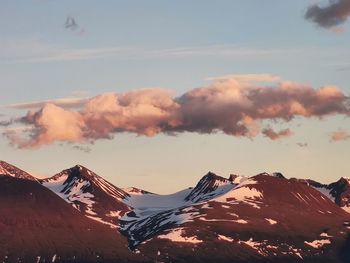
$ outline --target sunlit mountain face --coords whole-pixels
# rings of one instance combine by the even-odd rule
[[[18,260],[25,262],[151,262],[156,260],[167,262],[345,262],[349,259],[350,221],[348,193],[350,180],[343,178],[334,183],[327,185],[309,180],[292,178],[287,180],[281,173],[264,173],[247,177],[232,174],[227,179],[209,171],[195,186],[169,195],[161,195],[132,187],[123,189],[115,186],[90,170],[80,165],[74,166],[46,179],[39,179],[10,164],[2,161],[0,181],[0,220],[2,228],[0,255],[5,262],[14,262]]]

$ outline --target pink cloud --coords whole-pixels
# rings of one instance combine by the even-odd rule
[[[331,133],[330,134],[330,140],[333,142],[339,141],[343,141],[349,139],[350,139],[350,134],[347,132],[341,129],[338,130]]]
[[[30,111],[20,119],[29,129],[13,136],[7,136],[12,144],[25,148],[31,148],[60,141],[74,143],[88,143],[100,139],[109,139],[121,132],[130,132],[138,135],[153,136],[160,133],[171,134],[176,134],[184,132],[211,133],[221,132],[233,136],[252,138],[260,134],[274,140],[291,136],[293,131],[287,129],[276,132],[272,127],[261,129],[264,123],[288,122],[297,117],[312,118],[319,118],[335,115],[350,115],[349,98],[338,88],[334,86],[326,86],[316,89],[306,85],[282,80],[273,84],[269,82],[280,78],[270,75],[239,75],[239,78],[235,77],[219,78],[210,85],[191,90],[176,98],[170,91],[162,89],[143,89],[122,93],[106,93],[88,99],[75,108],[63,108],[62,106],[49,103],[37,110]],[[263,81],[268,81],[269,85],[264,85]]]
[[[270,128],[266,128],[262,130],[262,134],[267,137],[271,139],[272,140],[277,140],[282,138],[289,137],[293,135],[293,132],[289,129],[284,129],[277,132]]]

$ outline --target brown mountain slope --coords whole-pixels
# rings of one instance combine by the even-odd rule
[[[6,176],[0,176],[0,261],[9,262],[129,262],[132,258],[136,263],[138,259],[128,251],[125,239],[115,230],[87,218],[56,195],[35,181]]]
[[[80,165],[77,165],[69,169],[64,170],[52,177],[39,180],[42,185],[48,188],[72,206],[83,213],[88,217],[102,223],[108,225],[113,228],[118,228],[119,224],[119,218],[125,213],[131,209],[121,201],[130,195],[125,191],[111,184],[90,170]]]

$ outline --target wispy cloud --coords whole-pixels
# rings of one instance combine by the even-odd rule
[[[105,93],[88,99],[74,108],[69,108],[52,103],[48,103],[38,109],[29,111],[19,119],[29,130],[10,132],[5,134],[12,144],[22,148],[33,148],[56,142],[83,143],[89,143],[101,139],[111,139],[115,135],[122,132],[127,132],[150,137],[160,133],[169,134],[179,134],[185,132],[192,132],[209,134],[221,132],[231,136],[253,138],[260,134],[274,140],[291,136],[293,131],[287,129],[276,131],[272,125],[276,120],[280,123],[286,123],[297,117],[314,118],[336,115],[350,116],[350,107],[349,98],[338,88],[334,86],[326,86],[315,89],[307,85],[283,80],[274,83],[270,83],[270,75],[255,75],[249,74],[226,78],[220,78],[209,85],[191,90],[178,97],[174,97],[172,91],[161,89],[143,89],[120,93]],[[261,83],[262,79],[269,81],[267,86]]]
[[[218,77],[210,77],[206,78],[206,80],[217,81],[228,79],[235,79],[241,82],[247,82],[245,83],[254,82],[274,82],[279,81],[282,79],[280,77],[275,75],[269,74],[244,74],[242,75],[226,75]]]
[[[330,141],[333,142],[342,141],[350,139],[350,133],[349,133],[346,131],[342,129],[338,129],[338,130],[333,132],[329,134],[330,138]]]
[[[72,48],[43,42],[36,40],[4,40],[0,42],[0,59],[1,63],[41,63],[88,60],[119,58],[124,59],[150,59],[155,58],[159,59],[166,58],[171,59],[191,57],[220,57],[224,58],[247,57],[253,58],[265,56],[278,55],[282,55],[286,53],[302,53],[303,50],[294,49],[256,48],[250,48],[231,45],[222,45],[200,46],[173,48],[148,48],[133,46],[135,47],[102,47],[80,48]]]
[[[267,48],[252,48],[244,47],[237,45],[212,45],[210,46],[202,46],[184,47],[170,48],[151,50],[153,49],[146,50],[146,55],[152,57],[173,57],[204,56],[227,57],[231,57],[248,56],[252,57],[259,56],[264,56],[274,54],[282,54],[286,51],[285,49]]]
[[[350,0],[329,0],[329,4],[326,6],[321,6],[316,4],[309,6],[305,14],[305,18],[309,20],[314,22],[321,27],[326,28],[333,28],[342,24],[347,20],[350,15]],[[336,30],[340,30],[339,28]]]
[[[56,99],[44,100],[27,102],[21,103],[11,104],[3,106],[4,107],[19,109],[31,109],[40,108],[46,105],[47,104],[53,104],[60,107],[65,108],[77,107],[81,106],[88,101],[88,98],[58,98]]]
[[[88,60],[105,58],[110,57],[124,57],[136,52],[139,49],[135,48],[119,47],[110,47],[88,48],[70,48],[58,45],[43,42],[36,40],[4,40],[0,42],[0,57],[1,63],[35,63],[39,62],[43,63],[52,62],[69,61]]]

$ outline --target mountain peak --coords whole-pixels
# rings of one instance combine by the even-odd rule
[[[84,187],[83,192],[87,192],[89,188],[92,191],[101,191],[106,193],[116,199],[122,198],[123,199],[129,195],[121,189],[113,185],[92,171],[85,167],[78,164],[70,168],[66,169],[55,175],[49,178],[43,179],[39,181],[45,185],[50,185],[49,188],[55,186],[59,181],[63,188],[59,191],[66,192],[70,192],[72,187]]]
[[[282,173],[278,172],[274,172],[273,174],[272,172],[272,176],[283,179],[286,179],[284,175]]]
[[[105,180],[87,168],[81,165],[76,165],[72,167],[64,170],[52,177],[40,180],[40,183],[55,193],[78,210],[83,213],[88,217],[92,219],[107,225],[113,228],[117,227],[116,220],[125,212],[130,209],[121,200],[129,196],[129,194]]]
[[[215,190],[219,187],[223,185],[232,185],[232,183],[230,180],[223,177],[217,175],[209,171],[207,174],[202,177],[202,178],[192,190],[189,194],[185,199],[187,201],[195,201],[204,200],[212,195]]]
[[[202,177],[202,179],[209,180],[227,180],[227,179],[218,175],[217,175],[214,173],[210,171],[207,174]]]
[[[0,160],[0,175],[4,175],[18,178],[25,179],[33,181],[37,181],[37,179],[28,173],[20,169],[19,168],[4,161]]]
[[[101,177],[96,174],[87,168],[79,164],[76,165],[70,168],[63,170],[57,174],[49,178],[45,179],[44,179],[41,181],[56,180],[64,176],[70,176],[78,178],[78,179],[93,180],[93,181]]]
[[[82,175],[89,176],[89,177],[93,176],[91,177],[99,176],[84,166],[80,164],[76,164],[76,165],[68,169],[65,170],[68,170],[80,173]]]

